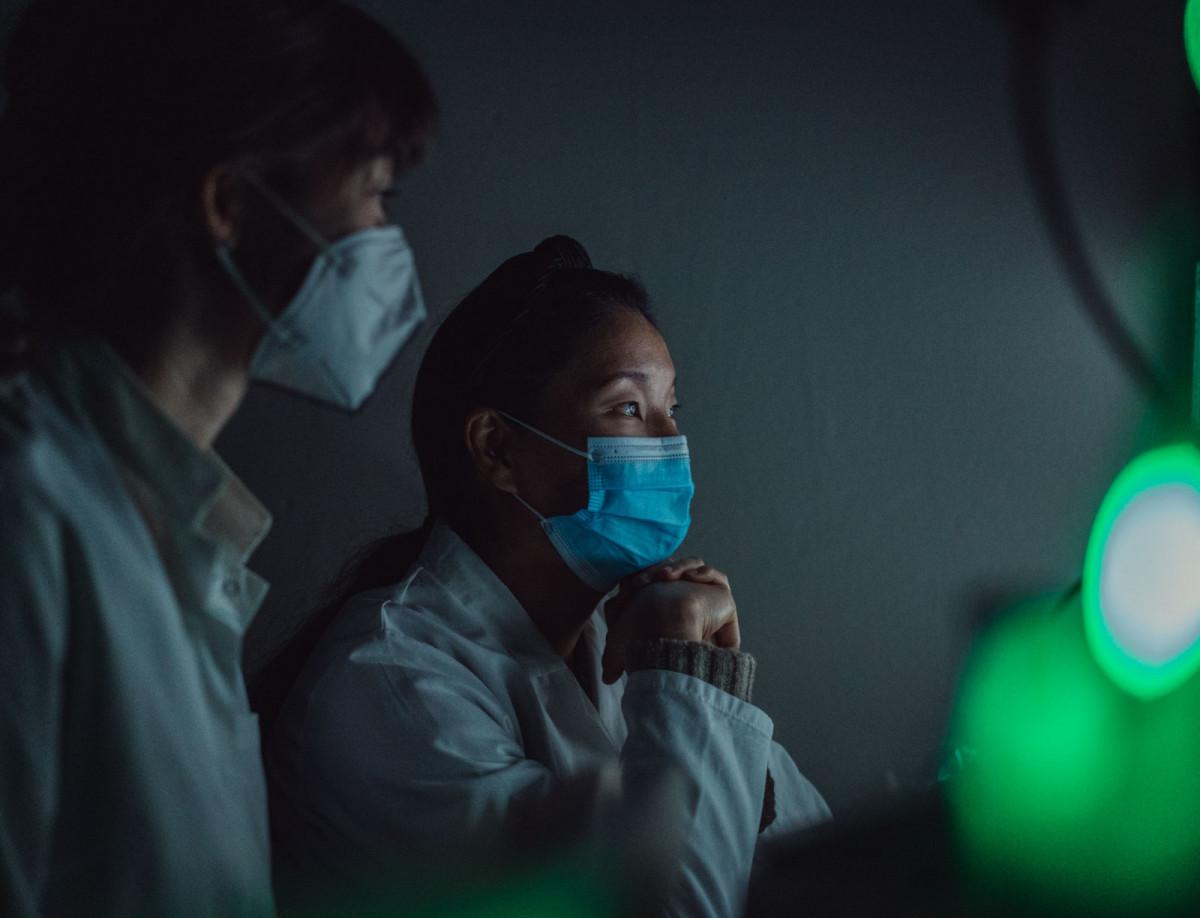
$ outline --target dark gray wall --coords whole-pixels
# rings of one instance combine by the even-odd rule
[[[559,231],[580,238],[600,267],[639,273],[653,294],[676,363],[698,490],[688,546],[732,576],[746,646],[761,662],[756,698],[774,718],[778,737],[837,808],[884,790],[890,773],[909,781],[937,748],[980,594],[1065,587],[1077,576],[1093,508],[1138,440],[1145,405],[1081,316],[1037,218],[1011,128],[1005,24],[990,4],[962,0],[751,2],[494,3],[484,0],[378,0],[363,5],[404,37],[428,69],[444,107],[443,130],[430,162],[405,181],[394,212],[412,239],[434,321],[503,259]],[[1131,325],[1159,364],[1177,364],[1188,353],[1198,102],[1182,57],[1182,1],[1102,0],[1065,15],[1052,70],[1059,153],[1090,249]],[[253,659],[335,571],[351,545],[425,513],[407,430],[407,405],[417,363],[433,321],[358,416],[349,418],[267,391],[255,391],[220,442],[220,450],[277,515],[274,533],[254,563],[275,585],[248,647]]]

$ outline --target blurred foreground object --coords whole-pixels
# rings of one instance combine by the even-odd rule
[[[1185,48],[1188,62],[1193,79],[1200,89],[1200,2],[1196,0],[1188,0],[1184,18]]]
[[[857,820],[798,836],[767,859],[751,893],[749,915],[780,914],[789,900],[812,915],[1180,915],[1200,913],[1200,667],[1200,451],[1187,441],[1143,452],[1120,473],[1102,503],[1091,532],[1080,590],[1019,604],[998,618],[977,641],[960,683],[940,789],[913,795]]]
[[[1191,443],[1178,443],[1139,455],[1120,473],[1101,505],[1089,540],[1082,582],[1082,601],[1088,644],[1105,673],[1121,688],[1146,700],[1167,693],[1188,679],[1200,665],[1200,453]]]
[[[1195,905],[1200,859],[1200,681],[1192,679],[1155,698],[1130,693],[1112,679],[1090,651],[1081,604],[1074,595],[1063,601],[1052,599],[1028,602],[1003,618],[978,642],[960,688],[951,736],[976,750],[978,759],[949,788],[950,810],[966,875],[979,888],[1006,901],[1027,903],[1057,914],[1178,914]]]
[[[640,900],[633,898],[624,865],[615,858],[609,866],[614,872],[601,869],[602,861],[573,852],[568,857],[517,859],[491,864],[464,862],[453,868],[435,865],[419,872],[406,870],[400,877],[372,888],[330,889],[315,893],[303,904],[294,902],[280,912],[298,918],[390,918],[401,915],[411,918],[570,918],[621,918],[651,914],[650,909],[641,910]]]

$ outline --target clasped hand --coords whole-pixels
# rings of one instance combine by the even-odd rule
[[[622,580],[617,594],[605,603],[608,634],[602,659],[604,683],[611,684],[625,671],[624,650],[628,641],[669,639],[710,643],[722,648],[739,649],[740,637],[736,608],[727,576],[694,556],[677,561],[667,560]]]

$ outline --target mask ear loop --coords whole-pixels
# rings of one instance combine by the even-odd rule
[[[509,414],[497,408],[498,413],[508,420],[521,426],[566,450],[591,461],[591,457],[589,452],[579,450],[547,434]],[[510,492],[514,498],[538,517],[543,523],[547,522],[547,518],[534,508],[516,492]]]
[[[216,256],[236,286],[246,299],[259,319],[266,325],[269,334],[273,334],[290,346],[301,347],[307,344],[307,339],[302,335],[281,327],[251,286],[232,258],[232,241],[224,240],[216,245]],[[243,171],[242,176],[249,186],[253,188],[286,219],[290,222],[323,253],[330,257],[335,258],[330,245],[305,218],[252,171]]]
[[[516,492],[509,492],[513,497],[536,516],[544,524],[548,519],[526,501]]]
[[[529,424],[516,418],[501,410],[497,409],[498,413],[505,418],[523,427],[562,448],[574,454],[586,459],[591,460],[592,456],[590,452],[577,449],[543,432]]]
[[[261,180],[255,173],[247,171],[243,173],[244,180],[252,187],[269,203],[287,219],[304,235],[323,252],[328,255],[332,254],[330,244],[300,213],[284,200],[281,196]]]
[[[215,245],[215,255],[236,287],[250,305],[252,310],[267,328],[267,333],[278,337],[291,346],[303,346],[308,342],[303,336],[281,327],[255,292],[234,261],[231,254],[232,243],[226,239]]]

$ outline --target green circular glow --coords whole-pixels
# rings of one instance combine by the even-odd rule
[[[1123,639],[1116,624],[1116,609],[1106,608],[1103,587],[1111,562],[1106,553],[1118,524],[1128,523],[1132,512],[1145,505],[1156,489],[1181,488],[1200,496],[1200,453],[1191,444],[1181,443],[1157,449],[1139,456],[1120,473],[1102,503],[1093,526],[1086,553],[1082,581],[1082,600],[1087,639],[1093,653],[1106,674],[1120,687],[1138,697],[1149,698],[1164,694],[1179,686],[1200,667],[1200,641],[1193,640],[1164,659],[1150,659],[1145,652],[1131,646],[1128,638]],[[1200,574],[1200,561],[1198,557],[1195,570]],[[1153,617],[1153,612],[1146,612],[1147,620]]]
[[[1200,752],[1200,682],[1193,680],[1175,692],[1147,701],[1124,692],[1103,672],[1087,644],[1079,602],[1047,598],[1010,610],[977,641],[959,688],[951,731],[953,744],[973,750],[973,761],[946,787],[959,854],[968,879],[991,897],[1011,898],[1024,908],[1109,918],[1177,913],[1180,903],[1195,901],[1200,855]]]
[[[1184,19],[1184,39],[1187,58],[1194,81],[1200,89],[1200,0],[1190,0],[1187,4]]]

